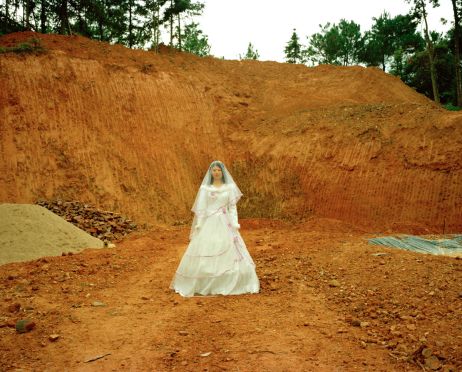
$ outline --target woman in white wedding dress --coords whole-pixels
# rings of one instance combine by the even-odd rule
[[[191,229],[190,242],[183,256],[171,283],[170,288],[185,297],[197,295],[233,295],[259,292],[259,280],[256,274],[254,263],[239,232],[239,225],[236,205],[242,194],[224,164],[219,161],[213,161],[209,167],[198,192],[192,210],[195,214]]]

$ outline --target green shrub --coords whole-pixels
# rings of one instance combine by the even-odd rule
[[[452,103],[448,103],[443,106],[443,107],[448,110],[451,111],[460,111],[462,108],[462,107],[456,106],[455,107]]]
[[[0,54],[3,53],[11,53],[24,54],[31,53],[38,54],[43,53],[45,52],[45,48],[41,45],[41,40],[37,38],[32,38],[25,41],[27,42],[17,44],[16,46],[10,47],[0,47]]]

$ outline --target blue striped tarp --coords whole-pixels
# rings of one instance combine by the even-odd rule
[[[427,239],[416,236],[406,235],[400,235],[396,236],[380,237],[368,239],[369,244],[388,246],[421,253],[425,253],[437,255],[453,255],[462,254],[462,235],[454,235],[450,238],[431,240],[433,239]]]

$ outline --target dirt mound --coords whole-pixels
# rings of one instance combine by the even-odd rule
[[[322,66],[311,68],[299,65],[252,61],[226,61],[167,51],[158,54],[90,40],[82,37],[18,33],[0,37],[0,45],[12,45],[37,36],[47,51],[40,55],[16,55],[9,53],[0,55],[0,121],[0,200],[10,202],[34,202],[37,198],[79,200],[128,215],[140,222],[176,224],[189,223],[191,216],[190,208],[205,168],[212,160],[219,159],[227,164],[244,193],[239,212],[242,217],[280,219],[298,221],[314,216],[341,220],[373,232],[446,233],[462,231],[462,114],[445,111],[395,78],[375,68]]]
[[[100,248],[104,246],[103,242],[81,230],[57,215],[42,207],[37,205],[17,204],[0,204],[0,265],[10,262],[33,260],[45,256],[55,256],[70,252],[75,253],[87,248]]]

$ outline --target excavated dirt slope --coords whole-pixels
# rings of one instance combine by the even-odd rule
[[[245,195],[240,207],[241,216],[299,220],[313,215],[344,220],[372,231],[421,232],[456,232],[462,230],[462,114],[447,112],[406,86],[398,79],[373,68],[320,66],[315,68],[269,62],[247,61],[226,61],[164,51],[160,54],[114,46],[76,36],[68,37],[17,32],[0,38],[0,45],[11,46],[35,36],[41,39],[47,53],[40,55],[1,54],[0,59],[0,200],[6,202],[32,202],[39,198],[79,199],[108,209],[122,212],[141,222],[181,223],[189,221],[191,203],[207,165],[214,159],[221,159],[228,165]]]
[[[0,202],[32,202],[37,198],[78,200],[123,213],[140,222],[176,224],[190,220],[189,208],[207,165],[217,157],[227,163],[245,195],[239,205],[242,235],[257,266],[262,292],[252,295],[184,299],[167,288],[188,242],[189,226],[155,226],[147,232],[133,234],[111,249],[86,250],[80,253],[0,266],[0,371],[111,371],[116,370],[155,371],[459,371],[462,367],[462,292],[462,261],[458,258],[425,255],[366,244],[378,232],[460,232],[462,225],[461,114],[445,112],[392,77],[374,69],[319,66],[314,68],[273,63],[226,61],[165,52],[158,55],[75,37],[39,35],[48,52],[39,56],[0,54]],[[0,37],[0,45],[14,45],[35,35],[27,32]],[[18,333],[14,325],[25,318],[36,324],[30,332]]]

